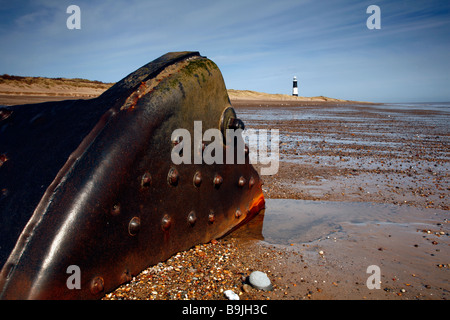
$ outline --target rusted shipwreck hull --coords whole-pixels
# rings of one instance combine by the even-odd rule
[[[214,63],[197,52],[179,52],[167,54],[142,67],[116,84],[97,98],[89,100],[75,100],[0,108],[0,299],[98,299],[150,265],[166,259],[177,252],[222,236],[250,219],[264,207],[260,178],[246,156],[245,164],[175,164],[170,160],[173,147],[172,131],[183,127],[193,134],[194,121],[202,121],[202,130],[242,126],[232,109],[220,71]],[[72,276],[73,266],[79,267],[80,288],[68,286],[68,279]],[[236,146],[223,144],[224,151]]]

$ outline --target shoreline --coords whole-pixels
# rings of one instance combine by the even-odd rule
[[[334,99],[330,100],[323,100],[320,98],[310,98],[302,99],[300,96],[299,99],[291,100],[277,99],[277,98],[265,100],[262,98],[229,98],[232,105],[258,108],[259,107],[306,106],[335,105],[355,104],[372,105],[381,105],[384,103],[363,102],[359,101],[341,100]],[[38,103],[53,101],[58,101],[96,98],[101,94],[95,93],[69,93],[65,94],[61,93],[42,93],[38,92],[28,93],[20,92],[22,93],[13,92],[9,93],[5,92],[0,92],[0,105],[7,106]]]
[[[83,79],[50,78],[38,77],[27,77],[4,75],[0,75],[0,105],[12,105],[38,103],[48,101],[56,101],[78,99],[89,99],[97,97],[113,85],[115,83],[105,83]],[[271,94],[247,90],[243,90],[227,89],[230,100],[234,103],[243,104],[263,104],[267,102],[276,103],[295,103],[299,104],[318,103],[348,103],[371,104],[370,102],[353,101],[326,97],[325,96],[309,97],[298,97],[285,94]]]

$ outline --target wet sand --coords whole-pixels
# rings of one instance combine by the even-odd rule
[[[223,292],[231,288],[241,299],[310,300],[331,300],[398,299],[441,300],[450,298],[450,247],[448,218],[449,202],[449,126],[450,114],[442,110],[368,104],[273,101],[231,101],[240,118],[244,120],[247,128],[262,129],[276,128],[280,130],[280,169],[274,176],[263,176],[263,189],[267,201],[266,210],[245,226],[224,238],[177,254],[167,261],[148,269],[114,292],[106,295],[104,299],[226,299]],[[266,271],[274,287],[270,292],[253,289],[245,285],[247,277],[254,270]],[[369,289],[366,282],[371,275],[366,269],[373,264],[380,268],[380,289]]]
[[[450,189],[449,176],[450,114],[438,109],[432,109],[343,102],[295,101],[231,100],[239,116],[249,129],[280,129],[280,165],[278,173],[272,176],[262,176],[264,183],[263,189],[267,202],[266,210],[245,226],[224,238],[179,253],[168,260],[145,270],[128,283],[105,295],[104,299],[172,299],[225,300],[224,291],[230,289],[239,295],[241,300],[297,300],[432,299],[441,300],[449,298],[450,247],[448,218]],[[266,271],[274,288],[268,292],[254,289],[245,285],[247,277],[254,270]],[[366,271],[370,265],[378,265],[381,272],[380,289],[368,289],[366,282],[370,275]],[[11,104],[50,101],[66,97],[19,97],[7,96]]]

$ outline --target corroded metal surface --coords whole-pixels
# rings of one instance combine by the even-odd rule
[[[232,110],[221,73],[213,62],[195,52],[180,52],[167,54],[144,66],[117,83],[98,98],[26,105],[0,109],[0,268],[0,298],[5,299],[97,299],[127,281],[146,267],[166,259],[177,252],[222,236],[253,217],[264,207],[260,178],[246,157],[246,164],[174,164],[171,160],[171,152],[174,145],[170,135],[176,128],[184,128],[194,135],[194,121],[202,121],[202,131],[212,128],[240,128],[244,126]],[[77,266],[81,272],[80,289],[68,289],[68,266]],[[235,146],[223,145],[224,155],[226,150]]]

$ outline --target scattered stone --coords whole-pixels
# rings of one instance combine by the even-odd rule
[[[225,292],[224,290],[224,295],[230,300],[240,300],[239,296],[231,290],[226,290]]]
[[[249,293],[251,292],[252,288],[249,284],[244,284],[242,289],[243,289],[244,292]]]
[[[263,290],[268,291],[272,290],[272,286],[270,280],[267,275],[263,272],[259,271],[255,271],[250,274],[249,279],[250,284],[254,287],[254,288]]]

